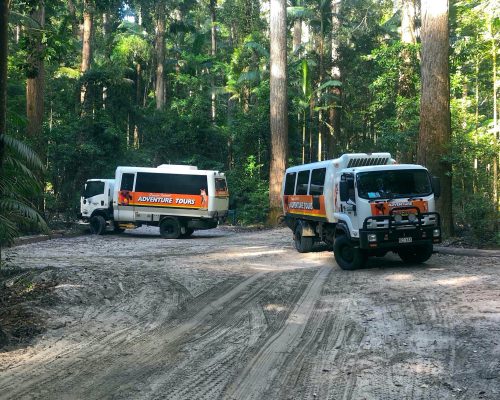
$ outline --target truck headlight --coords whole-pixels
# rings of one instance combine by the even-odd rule
[[[402,215],[400,214],[395,214],[394,217],[395,222],[400,223],[402,220]]]
[[[439,237],[440,235],[440,229],[437,228],[433,230],[433,237]]]
[[[367,236],[369,242],[376,242],[377,240],[377,235],[375,234],[368,234],[368,238]]]
[[[370,219],[368,224],[367,224],[369,229],[376,229],[377,227],[377,221],[373,219]]]
[[[412,223],[416,221],[417,219],[417,215],[415,214],[409,214],[408,217],[409,222],[413,222]]]

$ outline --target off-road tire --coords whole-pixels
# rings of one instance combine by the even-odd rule
[[[334,244],[334,256],[337,263],[341,269],[346,270],[353,270],[361,268],[365,265],[367,258],[367,254],[362,250],[354,246],[351,240],[345,234],[336,238]]]
[[[91,217],[89,223],[90,221],[90,229],[91,233],[97,235],[101,235],[105,233],[106,227],[106,222],[104,218],[100,215],[94,215],[96,216]]]
[[[181,227],[179,221],[175,218],[169,217],[163,219],[160,224],[160,233],[162,238],[169,239],[177,239],[181,237]]]
[[[423,263],[429,259],[432,255],[433,251],[433,246],[431,243],[427,243],[427,244],[405,247],[398,250],[398,254],[402,261],[406,263]]]
[[[309,252],[312,250],[314,242],[314,238],[310,237],[302,236],[302,226],[299,222],[296,227],[295,229],[294,240],[295,247],[299,253],[304,253]]]

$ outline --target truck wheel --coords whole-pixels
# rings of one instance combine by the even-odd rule
[[[178,239],[181,235],[181,228],[179,222],[176,218],[172,218],[168,217],[170,218],[165,218],[161,221],[160,226],[160,233],[163,238],[168,239]]]
[[[100,215],[97,215],[90,218],[90,229],[91,233],[97,235],[101,235],[105,233],[106,223],[105,219]]]
[[[362,250],[358,248],[354,247],[353,243],[345,234],[336,238],[334,244],[334,256],[337,263],[343,270],[354,270],[363,267],[366,261],[367,257],[366,253]]]
[[[433,245],[431,243],[409,247],[402,248],[398,250],[398,254],[404,263],[422,263],[428,260],[432,256],[433,250]]]
[[[299,222],[296,227],[294,236],[294,240],[295,246],[298,252],[301,253],[305,253],[311,251],[313,247],[314,239],[315,238],[311,237],[302,236],[302,226]]]
[[[184,234],[181,234],[182,239],[183,238],[187,238],[191,236],[194,232],[194,229],[192,228],[186,228],[186,230]]]

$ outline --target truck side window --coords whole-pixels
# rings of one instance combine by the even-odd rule
[[[351,201],[355,201],[355,191],[354,178],[351,174],[351,176],[348,176],[347,180],[349,189],[349,198]]]
[[[296,176],[297,174],[294,172],[290,173],[286,174],[285,184],[284,195],[294,195]]]
[[[176,194],[200,195],[201,191],[205,191],[205,194],[209,194],[207,191],[208,186],[207,181],[207,175],[171,174],[157,173],[137,172],[137,181],[135,191],[140,192]]]
[[[297,184],[296,193],[298,195],[307,195],[308,189],[310,171],[308,170],[304,170],[306,171],[300,171],[298,174]]]
[[[321,169],[316,169],[312,170],[311,175],[311,180],[309,192],[310,195],[322,195],[323,193],[325,179],[326,173],[326,168],[319,168]]]
[[[354,176],[351,174],[344,174],[341,176],[341,180],[347,182],[348,186],[349,200],[354,202],[355,200],[355,193]]]
[[[133,190],[134,179],[135,175],[130,173],[123,173],[122,176],[120,190],[124,190],[131,191]]]
[[[101,181],[90,181],[86,183],[85,188],[83,195],[84,198],[89,198],[94,196],[99,195],[104,193],[105,183]]]

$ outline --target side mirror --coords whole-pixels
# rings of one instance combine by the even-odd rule
[[[438,177],[433,176],[431,180],[433,192],[436,199],[440,197],[441,193],[440,178]]]
[[[344,202],[349,200],[349,186],[347,181],[340,181],[339,184],[339,191],[340,199],[343,203]]]

